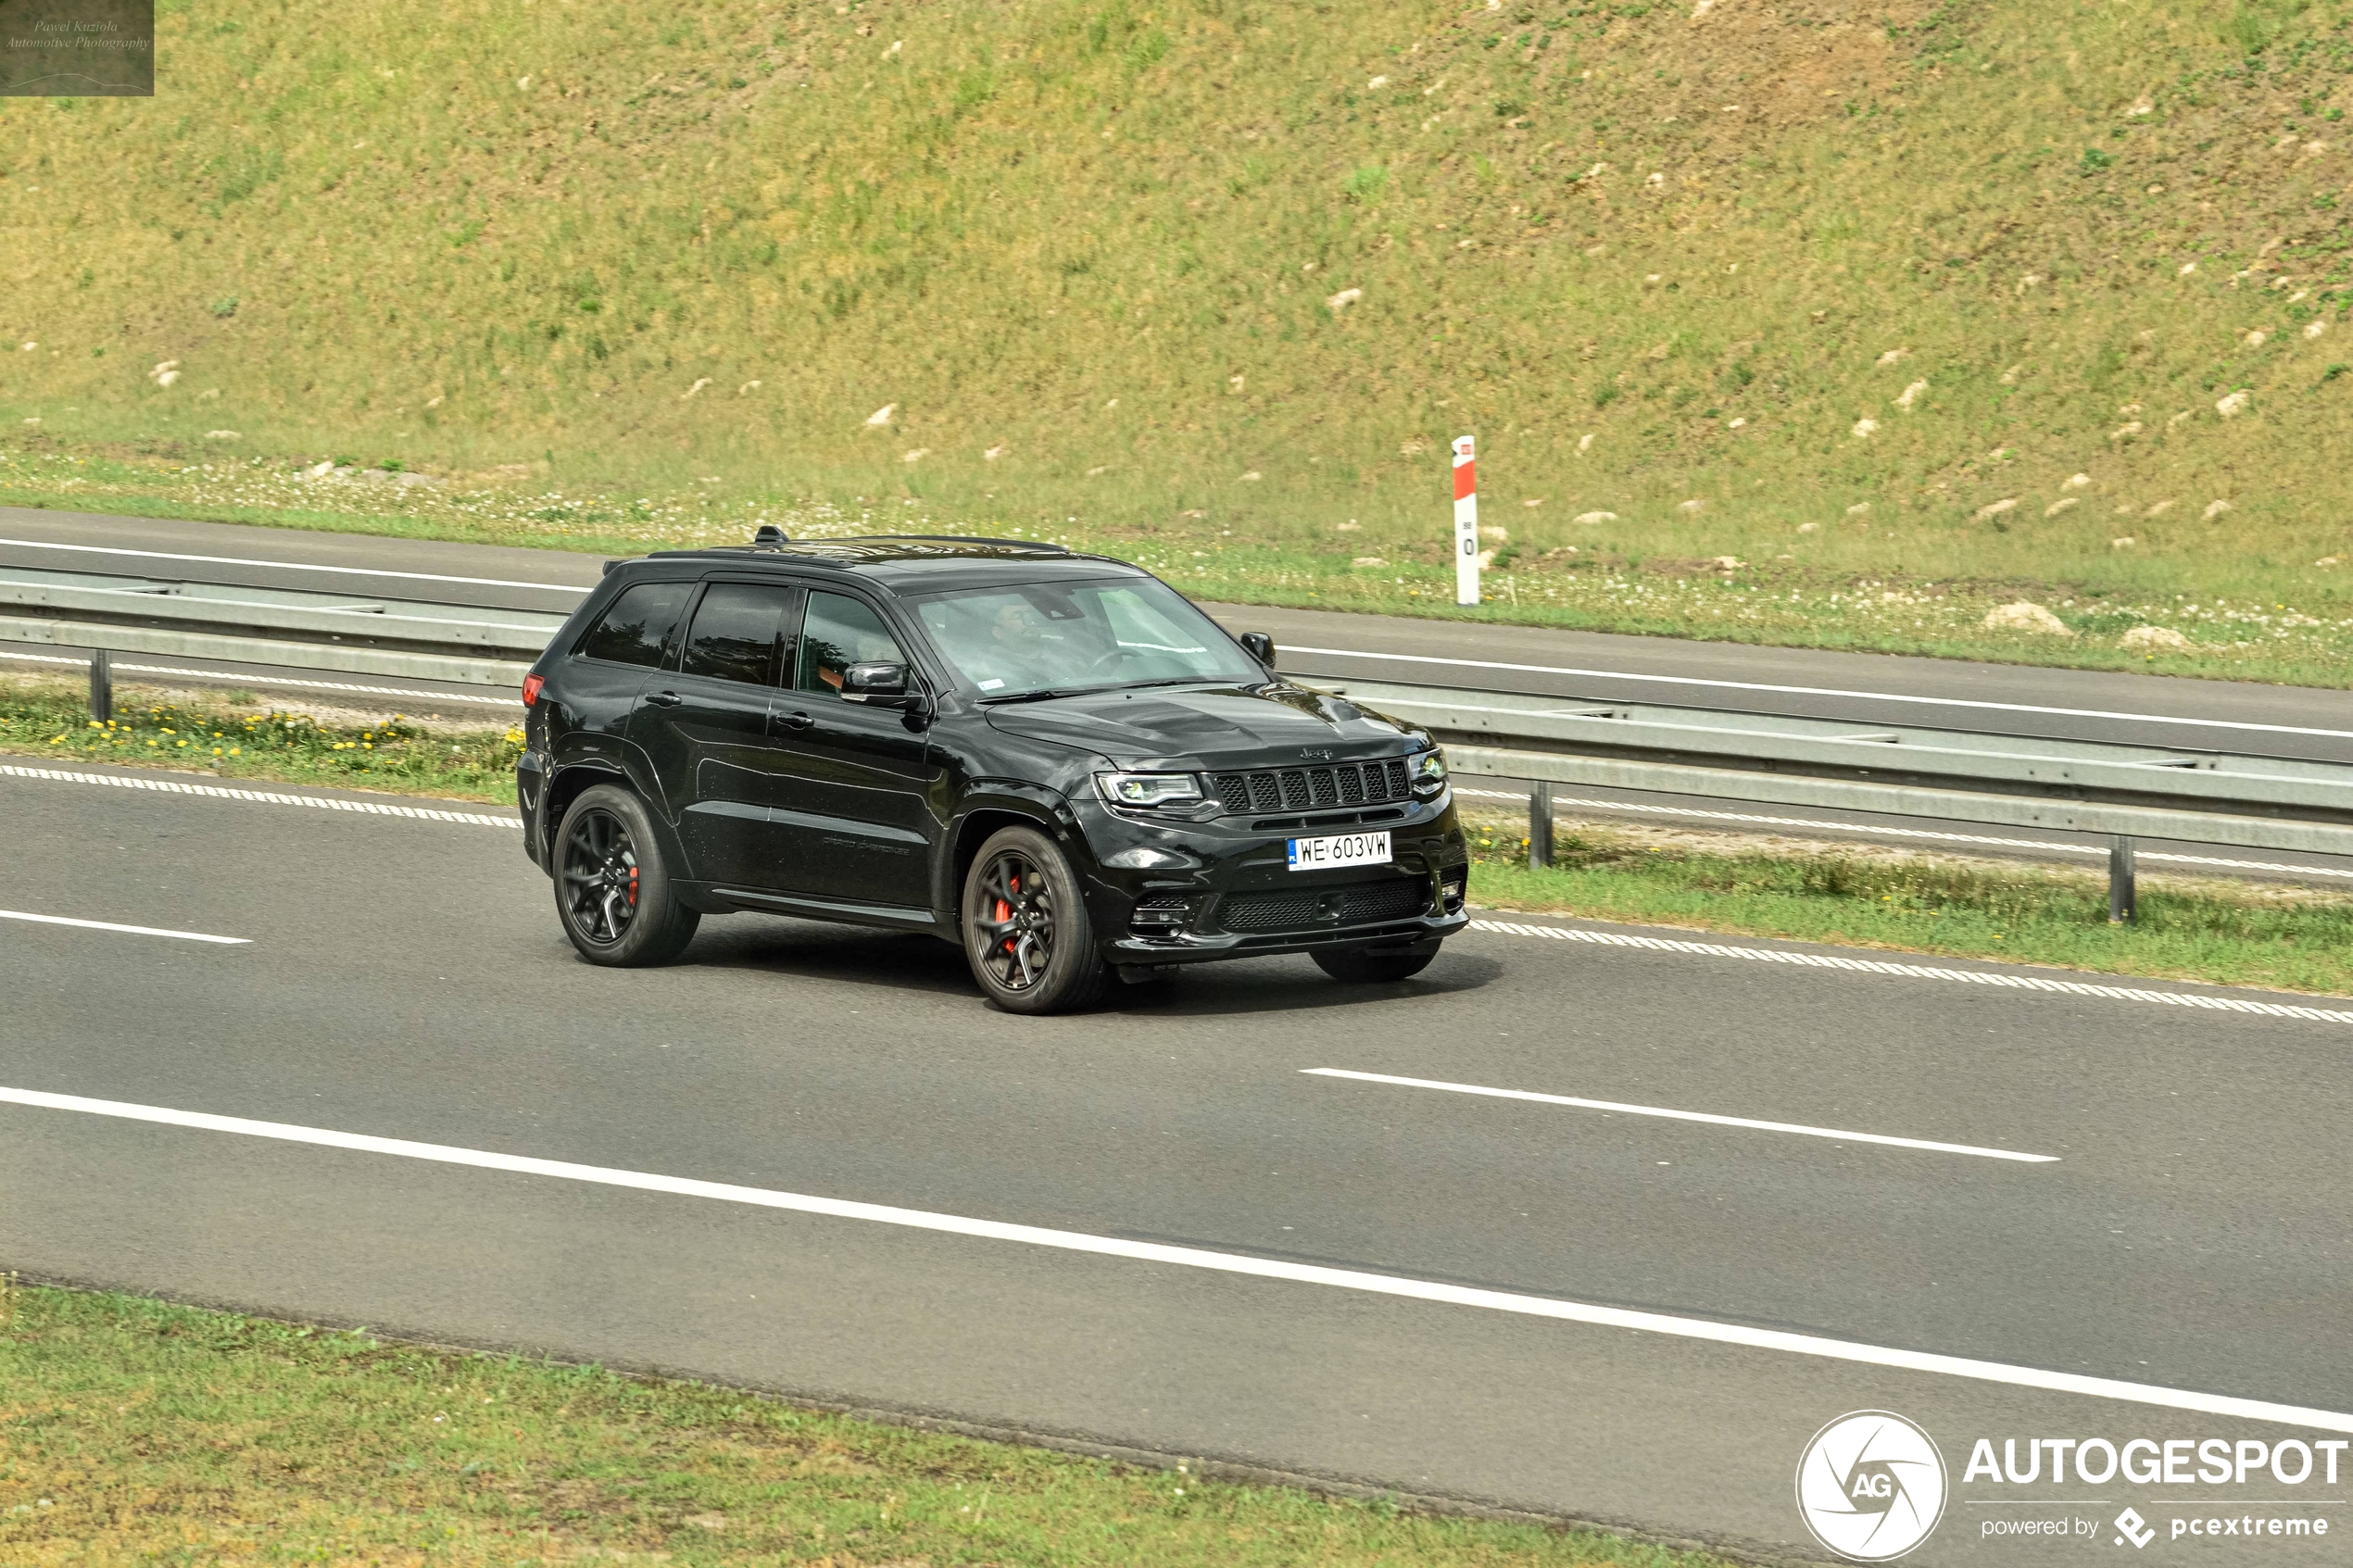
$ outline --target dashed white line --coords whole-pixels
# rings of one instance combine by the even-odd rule
[[[1299,646],[1293,644],[1286,652],[1343,658],[1713,688],[1785,695],[1817,696],[1982,710],[2183,725],[2239,731],[2353,739],[2353,731],[1981,700],[1647,673]],[[1309,680],[1329,680],[1330,676],[1309,676]]]
[[[398,696],[508,708],[520,707],[520,696],[491,696],[359,684],[233,671],[116,662],[110,666],[116,671],[199,677],[235,684],[288,687],[364,695]],[[0,651],[0,659],[86,668],[90,660],[80,658]]]
[[[1800,951],[1748,948],[1728,945],[1487,919],[1473,919],[1471,928],[1498,934],[1907,978],[2151,1003],[2193,1009],[2353,1024],[2353,1010],[2318,1008],[2201,994],[2154,990],[1995,972],[1957,970]]]
[[[250,945],[250,939],[208,934],[11,910],[0,910],[0,919],[132,935],[177,939],[220,945]]]
[[[0,777],[62,782],[251,803],[286,806],[497,828],[521,829],[520,817],[417,807],[187,783],[179,780],[106,774],[0,763]]]
[[[1606,799],[1554,796],[1554,806],[1815,830],[1828,830],[1869,835],[2100,857],[2109,853],[2106,847],[1895,827],[1872,823],[1839,822]],[[2138,859],[2323,877],[2353,878],[2353,869],[2257,861],[2138,849]],[[1526,793],[1458,787],[1456,795],[1487,798],[1526,800]]]
[[[585,596],[586,587],[556,583],[239,558],[223,558],[206,555],[0,538],[0,546],[153,559],[235,565],[273,570],[542,590]]]
[[[2031,1163],[2055,1163],[2061,1158],[1997,1148],[1640,1105],[1331,1068],[1301,1070],[1305,1074],[1673,1120],[1755,1130],[1807,1135],[1844,1142],[1856,1142]]]
[[[447,1164],[708,1199],[1064,1251],[1453,1305],[1926,1374],[2352,1434],[2353,1414],[1722,1322],[1269,1258],[407,1140],[26,1089],[0,1088],[0,1102]]]

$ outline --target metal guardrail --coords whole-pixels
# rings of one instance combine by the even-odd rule
[[[0,567],[0,640],[480,685],[517,687],[565,615],[351,595]]]
[[[2219,751],[2023,736],[1389,683],[1306,677],[1308,683],[1428,728],[1446,744],[1454,771],[1532,782],[1531,847],[1541,860],[1550,839],[1549,786],[1565,784],[2111,835],[2112,908],[2130,918],[2133,837],[2353,857],[2353,764],[2243,756]],[[109,655],[120,651],[515,689],[565,615],[342,594],[0,567],[0,641],[93,649],[93,709],[109,702]]]

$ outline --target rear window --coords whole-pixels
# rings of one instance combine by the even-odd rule
[[[695,585],[689,582],[643,583],[624,589],[583,639],[577,650],[580,657],[659,669],[675,643],[681,614]]]

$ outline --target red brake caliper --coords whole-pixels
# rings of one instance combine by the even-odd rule
[[[630,870],[628,899],[630,906],[634,909],[638,900],[638,885],[639,869],[633,865]]]
[[[996,902],[994,918],[1000,923],[1010,921],[1013,908],[1006,899],[1000,898]],[[1001,950],[1009,953],[1013,951],[1014,944],[1013,939],[1008,935],[1003,941]],[[1009,890],[1019,892],[1018,876],[1009,879]]]

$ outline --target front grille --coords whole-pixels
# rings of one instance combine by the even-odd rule
[[[1219,772],[1211,775],[1213,789],[1227,810],[1238,811],[1316,809],[1403,800],[1410,797],[1407,761],[1402,758],[1373,761],[1248,771]]]
[[[1394,877],[1379,881],[1324,888],[1229,895],[1219,904],[1216,920],[1230,933],[1265,933],[1311,930],[1391,921],[1423,913],[1429,897],[1428,885],[1416,878]]]

